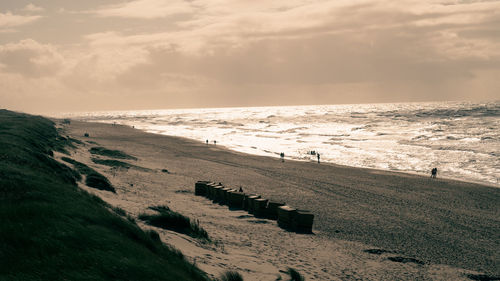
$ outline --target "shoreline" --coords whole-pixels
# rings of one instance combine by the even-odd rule
[[[116,182],[121,200],[105,193],[103,198],[122,205],[128,212],[137,213],[147,207],[143,201],[150,205],[156,200],[162,201],[201,220],[209,232],[220,232],[227,222],[217,216],[230,216],[236,225],[229,226],[244,229],[248,232],[254,231],[251,219],[241,218],[239,212],[224,210],[190,194],[197,180],[211,180],[235,187],[242,185],[245,192],[261,194],[265,198],[285,201],[291,206],[312,211],[316,215],[313,229],[314,235],[305,237],[284,232],[268,222],[261,226],[279,234],[264,243],[279,248],[280,235],[295,239],[322,241],[335,248],[362,243],[352,255],[366,257],[358,248],[376,247],[387,252],[414,258],[432,266],[446,264],[455,267],[498,275],[500,257],[493,249],[500,247],[497,235],[499,231],[499,219],[500,189],[490,186],[440,178],[432,180],[428,177],[400,172],[350,167],[330,163],[319,165],[303,161],[288,160],[283,163],[278,159],[266,156],[259,156],[231,150],[221,146],[214,147],[188,138],[149,133],[126,126],[73,121],[66,133],[83,141],[93,141],[107,148],[122,150],[139,158],[137,164],[149,168],[166,167],[171,173],[167,175],[132,172],[124,173],[109,179]],[[383,256],[367,258],[372,262],[379,262],[385,275],[388,269],[393,276],[401,276],[409,268],[395,269],[389,266]],[[307,250],[311,258],[327,255],[322,259],[326,263],[340,253],[325,254],[320,248]],[[348,266],[358,265],[358,275],[367,277],[362,265],[366,263],[354,258]],[[341,273],[337,271],[331,274],[306,272],[309,280],[313,275],[342,278]],[[427,276],[425,270],[412,268],[416,272],[414,277]],[[127,182],[135,182],[141,189],[129,188]],[[228,233],[221,232],[222,237],[230,237],[231,243],[238,244]],[[318,265],[307,265],[304,270],[314,270]],[[95,166],[110,175],[109,169]],[[83,138],[84,131],[90,133],[90,138]],[[384,280],[381,274],[374,280]],[[162,233],[169,237],[173,235]]]
[[[321,164],[335,166],[339,166],[348,168],[352,168],[373,170],[390,173],[399,173],[412,175],[424,177],[429,176],[430,178],[430,170],[429,175],[417,172],[406,171],[402,170],[393,170],[376,168],[353,166],[345,165],[327,161],[321,160]],[[476,184],[482,186],[494,188],[500,188],[500,184],[496,184],[491,182],[476,181],[472,180],[456,178],[452,177],[440,176],[438,172],[438,178],[451,181],[455,181],[473,184]],[[270,154],[269,155],[261,154],[254,154],[237,150],[218,143],[216,147],[234,153],[251,156],[256,156],[267,157],[273,159],[279,159],[279,152],[273,152],[278,156],[274,157]],[[205,142],[199,140],[181,136],[174,135],[162,134],[148,131],[143,129],[133,128],[145,133],[159,135],[168,137],[177,138],[190,142],[194,142],[200,144],[205,145]],[[316,163],[316,160],[304,160],[293,158],[288,158],[285,156],[285,161],[292,161],[308,163]],[[85,122],[94,123],[89,121],[79,121],[81,122]],[[112,124],[110,123],[102,122],[102,124]],[[214,146],[214,145],[209,143],[209,146]],[[120,125],[123,126],[129,126],[127,125]],[[95,123],[101,123],[100,121]]]

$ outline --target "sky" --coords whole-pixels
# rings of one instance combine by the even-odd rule
[[[0,5],[0,108],[36,113],[53,112],[243,106],[330,104],[392,102],[443,101],[451,100],[484,101],[500,99],[500,1],[460,0],[278,0],[268,1],[254,0],[72,0],[1,0]]]

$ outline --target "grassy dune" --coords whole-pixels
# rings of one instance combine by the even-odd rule
[[[139,218],[147,223],[147,224],[166,229],[172,230],[181,233],[186,234],[194,238],[198,238],[203,240],[209,242],[211,241],[207,232],[203,228],[199,226],[199,222],[195,220],[194,221],[187,217],[179,213],[172,210],[166,206],[155,206],[149,208],[159,213],[157,214],[150,215],[148,214],[140,214]]]
[[[142,231],[137,225],[115,213],[100,199],[83,191],[76,186],[77,173],[70,168],[54,160],[51,156],[53,151],[63,151],[72,141],[59,135],[51,121],[44,118],[0,110],[0,261],[0,280],[208,280],[205,274],[184,259],[181,253],[162,244],[156,235]]]

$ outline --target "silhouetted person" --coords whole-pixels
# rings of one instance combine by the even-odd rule
[[[207,146],[209,142],[207,138],[206,142]]]
[[[240,186],[239,191],[239,192],[243,192],[243,190],[242,186]]]
[[[317,153],[317,160],[319,164],[320,162],[320,155],[321,154]]]
[[[214,144],[215,146],[217,142],[215,141],[217,140],[214,140]]]
[[[284,156],[285,156],[284,152],[282,152],[280,153],[281,161],[284,162]]]
[[[431,178],[436,178],[437,174],[437,168],[433,168],[431,171]]]

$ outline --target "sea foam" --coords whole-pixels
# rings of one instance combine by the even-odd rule
[[[129,125],[148,132],[186,137],[204,142],[208,139],[212,145],[214,139],[218,144],[241,152],[278,157],[283,151],[286,158],[305,161],[317,161],[317,156],[312,151],[320,154],[322,162],[329,162],[343,165],[427,174],[434,167],[439,168],[438,176],[480,182],[499,186],[500,157],[500,102],[478,103],[454,102],[440,102],[438,103],[416,103],[337,105],[293,106],[159,110],[92,112],[67,114],[63,116],[92,121]]]

